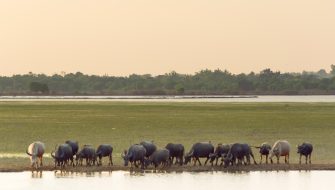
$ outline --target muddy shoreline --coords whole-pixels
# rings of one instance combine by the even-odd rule
[[[264,171],[300,171],[323,170],[335,170],[335,164],[313,164],[309,165],[303,164],[288,164],[290,165],[284,164],[265,164],[261,165],[236,166],[225,168],[221,166],[174,166],[163,168],[157,168],[156,170],[152,167],[142,170],[138,168],[133,168],[121,166],[89,166],[73,167],[69,166],[61,170],[58,168],[55,169],[54,166],[44,166],[39,169],[34,171],[53,171],[76,172],[93,172],[116,171],[121,171],[142,172],[142,173],[159,171],[162,172],[213,172],[217,171],[228,172],[241,172]],[[17,172],[32,171],[31,167],[13,166],[0,166],[0,172]]]

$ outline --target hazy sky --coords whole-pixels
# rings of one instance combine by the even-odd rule
[[[226,69],[234,73],[257,71],[267,68],[275,70],[297,72],[304,70],[316,71],[322,68],[329,70],[330,65],[335,63],[335,0],[329,0],[187,0],[0,0],[0,75],[9,75],[29,72],[51,74],[55,73],[79,71],[90,74],[126,75],[133,73],[150,73],[155,75],[169,72],[174,70],[181,73],[193,73],[202,69]]]

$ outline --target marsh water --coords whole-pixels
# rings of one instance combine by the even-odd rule
[[[285,171],[232,173],[218,172],[208,172],[192,173],[188,172],[178,173],[132,173],[124,171],[119,171],[95,173],[63,173],[59,172],[50,172],[36,173],[26,172],[0,173],[1,189],[12,190],[20,189],[31,190],[46,189],[50,190],[67,189],[73,189],[88,190],[101,189],[132,190],[136,189],[157,190],[211,190],[218,189],[241,190],[247,189],[268,190],[313,190],[317,189],[328,190],[334,189],[335,171]]]
[[[212,95],[214,96],[0,96],[0,101],[124,101],[129,102],[133,101],[150,102],[335,102],[335,95],[309,95],[287,96],[278,95],[262,96],[218,96]]]

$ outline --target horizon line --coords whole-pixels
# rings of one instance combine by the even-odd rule
[[[230,71],[226,69],[219,69],[221,68],[214,69],[210,69],[206,68],[192,73],[184,73],[178,72],[174,70],[167,72],[159,74],[143,73],[134,73],[122,75],[116,75],[105,73],[106,74],[89,73],[85,73],[80,71],[68,72],[65,71],[55,72],[51,74],[40,72],[36,72],[30,71],[26,73],[6,74],[0,74],[0,77],[12,77],[18,75],[43,75],[50,76],[57,75],[64,76],[69,74],[73,74],[80,73],[84,75],[93,76],[105,76],[124,77],[128,77],[132,75],[150,75],[154,77],[168,74],[175,73],[183,75],[195,75],[203,71],[212,71],[212,72],[216,71],[227,72],[233,75],[247,74],[246,75],[253,73],[258,74],[265,70],[269,69],[273,72],[278,72],[282,74],[302,74],[305,72],[310,74],[319,72],[323,70],[327,73],[325,74],[330,74],[331,70],[332,69],[328,69],[320,68],[319,70],[315,71],[310,71],[304,70],[296,72],[292,71],[286,71],[274,70],[270,68],[265,68],[257,72],[254,71],[244,72],[235,73]],[[329,66],[331,67],[333,64]]]

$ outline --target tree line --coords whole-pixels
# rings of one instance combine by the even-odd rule
[[[283,73],[269,69],[265,69],[258,73],[253,72],[246,74],[234,74],[226,70],[202,70],[192,75],[175,73],[174,71],[163,75],[153,76],[149,74],[140,75],[134,74],[124,77],[89,75],[80,72],[61,75],[57,74],[51,75],[28,73],[28,74],[8,76],[0,76],[0,95],[247,95],[251,94],[256,95],[300,95],[335,94],[335,65],[331,65],[331,72],[326,72],[323,68],[317,72]]]

